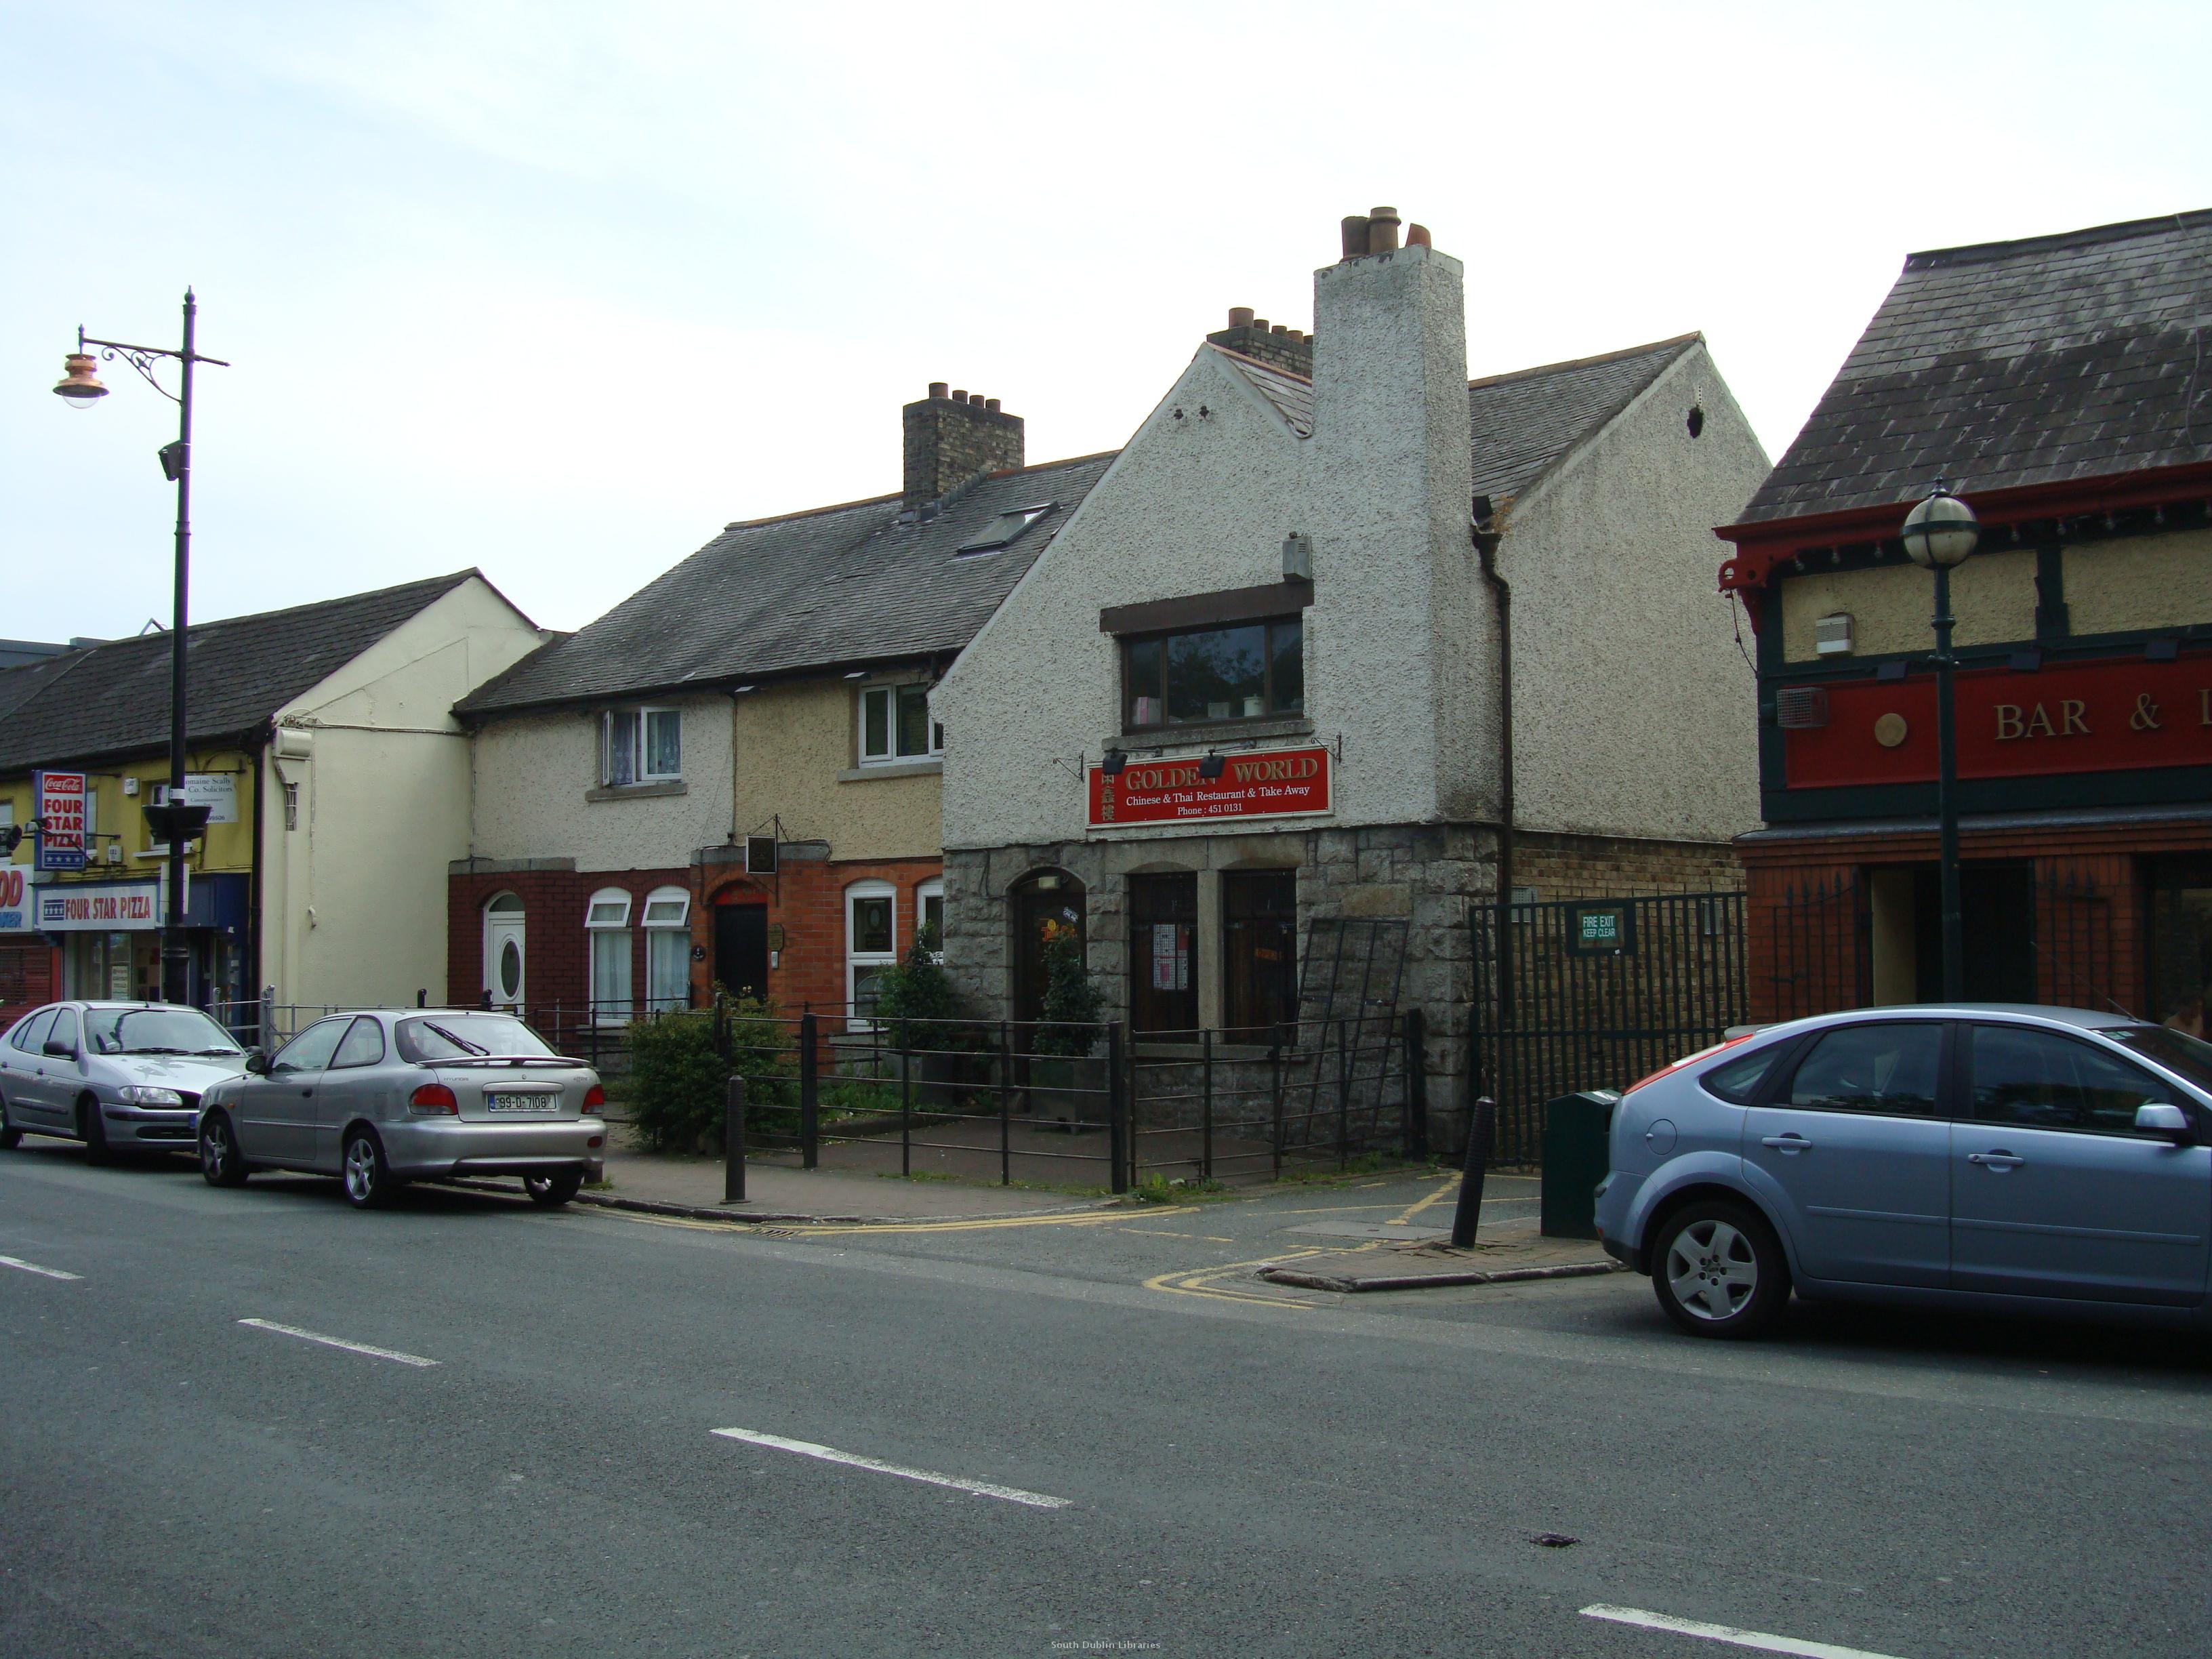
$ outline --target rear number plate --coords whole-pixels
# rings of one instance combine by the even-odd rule
[[[559,1096],[538,1093],[493,1093],[486,1096],[486,1110],[495,1114],[552,1114],[559,1109]]]

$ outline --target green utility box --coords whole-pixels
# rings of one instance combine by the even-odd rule
[[[1594,1089],[1556,1097],[1546,1103],[1540,1192],[1540,1232],[1547,1237],[1595,1239],[1595,1188],[1609,1170],[1609,1133],[1613,1111],[1620,1097],[1617,1091]]]

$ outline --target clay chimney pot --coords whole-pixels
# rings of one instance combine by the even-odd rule
[[[1253,324],[1255,316],[1254,308],[1248,307],[1231,307],[1228,312],[1228,325],[1231,328],[1249,327]]]
[[[1431,234],[1427,227],[1415,222],[1407,227],[1405,241],[1407,246],[1433,246]]]
[[[1382,206],[1373,210],[1369,216],[1368,252],[1394,252],[1399,246],[1399,230],[1401,220],[1395,207]]]
[[[1001,405],[1001,400],[997,398],[989,398],[984,400],[984,407],[987,412],[995,413],[1000,412]]]
[[[1369,250],[1370,219],[1365,216],[1347,216],[1341,220],[1342,256],[1346,260],[1364,256]]]
[[[968,399],[969,393],[963,389],[955,389],[951,395],[952,401],[958,403],[965,403]]]
[[[969,395],[969,402],[972,407],[980,408],[983,407],[987,401],[984,394],[975,392]]]

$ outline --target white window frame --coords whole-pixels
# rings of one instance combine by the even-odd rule
[[[646,933],[647,954],[646,1009],[650,1013],[688,1007],[690,1000],[690,894],[684,888],[670,886],[655,889],[647,896],[641,915],[641,924]],[[672,939],[681,968],[682,988],[673,994],[657,994],[654,980],[656,953],[668,951]]]
[[[844,890],[846,1010],[849,1030],[864,1031],[874,1030],[873,1023],[856,1014],[856,991],[859,971],[893,966],[898,962],[899,920],[897,888],[891,883],[878,879],[865,879],[850,884]],[[860,951],[855,948],[854,910],[859,901],[878,899],[888,901],[890,924],[890,948],[885,951]]]
[[[646,704],[605,710],[600,720],[599,776],[603,787],[626,787],[682,781],[682,708],[677,705]],[[676,771],[652,770],[648,738],[651,717],[657,714],[672,715],[678,723]],[[618,722],[628,727],[634,744],[635,776],[617,783],[612,762],[615,745],[615,732]]]
[[[898,747],[899,733],[898,708],[901,694],[918,689],[922,692],[926,709],[930,685],[927,681],[909,681],[862,687],[856,702],[856,751],[860,766],[907,764],[942,757],[944,750],[942,727],[931,714],[926,723],[927,747],[921,751],[901,751]],[[869,714],[872,700],[884,700],[886,750],[872,752],[869,746]]]
[[[919,939],[925,933],[927,902],[933,898],[939,902],[940,926],[936,946],[930,951],[931,960],[942,966],[945,956],[942,920],[945,883],[942,878],[934,878],[918,884],[915,895],[915,936]]]
[[[634,1013],[635,1004],[633,958],[629,921],[633,896],[626,890],[610,887],[594,891],[587,903],[585,927],[587,937],[587,999],[593,1024],[602,1027],[627,1025]],[[619,963],[620,995],[600,998],[600,958],[604,952]],[[601,908],[619,904],[619,911],[613,916],[600,916]]]

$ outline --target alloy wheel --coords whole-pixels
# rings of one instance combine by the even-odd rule
[[[377,1182],[377,1157],[374,1146],[365,1135],[358,1135],[348,1144],[344,1158],[343,1178],[348,1195],[356,1205],[368,1203],[374,1194]]]
[[[1759,1263],[1752,1242],[1741,1230],[1719,1218],[1705,1218],[1682,1229],[1671,1242],[1665,1265],[1668,1284],[1679,1305],[1693,1318],[1707,1321],[1724,1320],[1740,1312],[1758,1291]]]
[[[203,1127],[201,1136],[201,1159],[204,1176],[210,1182],[220,1181],[229,1157],[228,1132],[220,1119],[211,1117]]]

